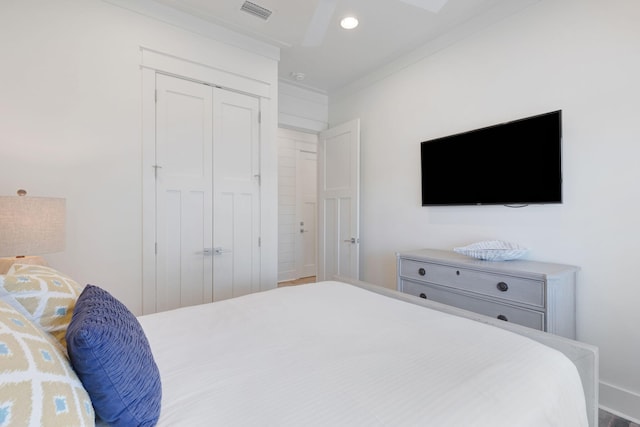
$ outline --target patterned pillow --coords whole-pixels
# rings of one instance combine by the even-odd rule
[[[93,426],[95,416],[89,396],[71,367],[66,357],[53,342],[51,337],[33,324],[10,305],[0,300],[0,426]]]
[[[76,300],[83,289],[76,282],[59,272],[49,267],[33,265],[14,264],[0,282],[0,299],[4,300],[34,323],[40,325],[43,330],[51,334],[62,347],[66,348],[65,334],[71,319]]]

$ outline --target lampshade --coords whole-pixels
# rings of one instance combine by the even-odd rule
[[[63,251],[65,247],[65,199],[56,198],[18,196],[12,197],[0,196],[0,257],[33,255],[37,255]]]

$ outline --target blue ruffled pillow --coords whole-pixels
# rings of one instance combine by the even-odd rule
[[[113,426],[154,426],[157,422],[160,414],[162,390],[159,372],[143,329],[134,315],[119,301],[106,291],[96,286],[87,285],[77,300],[72,318],[66,334],[67,348],[72,366],[89,394],[96,413],[102,420]]]

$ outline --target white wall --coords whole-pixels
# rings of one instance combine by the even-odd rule
[[[577,294],[577,339],[600,346],[601,406],[638,420],[640,416],[640,290],[636,268],[640,251],[640,169],[637,162],[640,157],[640,3],[634,0],[544,0],[522,12],[465,39],[361,91],[330,96],[329,117],[330,126],[357,117],[361,118],[362,182],[361,272],[364,280],[393,287],[395,283],[395,252],[424,247],[447,249],[486,239],[504,239],[532,248],[528,258],[581,266]],[[424,140],[557,109],[563,109],[564,204],[517,209],[490,206],[421,208],[419,143]]]
[[[318,132],[326,129],[328,120],[328,96],[324,93],[318,92],[297,86],[288,82],[280,81],[279,86],[279,103],[278,107],[279,115],[278,121],[280,126],[284,128],[300,130],[304,132]]]
[[[69,274],[81,283],[92,283],[106,288],[138,315],[141,311],[142,237],[141,46],[189,59],[271,84],[274,108],[262,115],[269,121],[270,133],[263,141],[263,188],[268,188],[262,202],[270,225],[262,240],[264,251],[271,260],[272,268],[262,272],[275,284],[277,272],[277,155],[275,136],[277,124],[277,59],[214,40],[206,34],[208,27],[201,26],[198,34],[98,0],[3,0],[0,4],[0,49],[2,53],[0,75],[0,194],[11,195],[19,188],[26,188],[32,196],[64,197],[67,201],[67,247],[64,252],[45,256],[51,265]]]

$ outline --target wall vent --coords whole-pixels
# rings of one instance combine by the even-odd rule
[[[272,11],[265,8],[259,5],[249,1],[245,1],[241,6],[241,10],[245,12],[258,17],[264,20],[268,19],[272,13]]]

